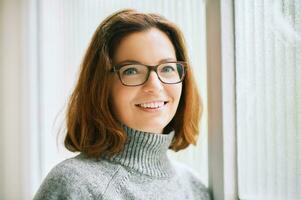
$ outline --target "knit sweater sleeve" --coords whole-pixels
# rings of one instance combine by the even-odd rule
[[[66,200],[79,199],[93,199],[92,194],[90,194],[88,187],[78,172],[77,168],[63,162],[58,165],[52,169],[43,182],[35,195],[34,200],[53,200],[62,199]]]
[[[211,194],[209,190],[203,183],[201,180],[199,173],[198,173],[191,168],[190,168],[186,165],[174,160],[172,162],[177,170],[181,180],[185,181],[187,185],[190,189],[194,195],[195,199],[208,200],[212,200],[212,198]]]

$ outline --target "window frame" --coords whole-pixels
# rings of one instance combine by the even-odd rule
[[[211,0],[206,2],[206,20],[207,54],[207,79],[208,89],[207,93],[208,97],[208,159],[209,187],[215,200],[229,200],[238,199],[237,160],[236,137],[236,100],[235,89],[236,85],[235,80],[235,64],[234,9],[234,0]]]

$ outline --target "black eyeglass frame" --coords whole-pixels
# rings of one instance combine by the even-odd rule
[[[169,61],[171,62],[167,62],[161,63],[157,65],[147,65],[139,63],[126,63],[118,65],[113,66],[113,67],[110,71],[110,72],[119,74],[118,75],[119,79],[123,85],[131,87],[139,86],[142,85],[148,81],[150,74],[151,71],[154,71],[157,75],[158,78],[162,83],[167,84],[177,84],[183,81],[186,75],[187,67],[187,62],[183,61]],[[134,64],[146,66],[148,69],[148,73],[147,73],[145,81],[143,83],[136,85],[128,85],[122,82],[121,76],[119,72],[121,68],[127,65],[132,65],[130,64]],[[179,81],[174,83],[167,83],[162,80],[158,74],[157,70],[160,65],[165,64],[169,64],[167,63],[172,63],[181,64],[183,67],[183,75]]]

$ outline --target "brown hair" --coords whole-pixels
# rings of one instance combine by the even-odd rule
[[[69,150],[82,152],[89,156],[94,157],[102,155],[107,155],[111,156],[121,151],[123,148],[127,138],[120,124],[116,119],[110,108],[110,86],[112,82],[112,76],[109,71],[112,67],[112,59],[115,51],[121,39],[134,32],[146,31],[153,27],[165,32],[175,47],[177,60],[184,61],[188,63],[186,76],[183,82],[182,94],[180,100],[178,108],[174,117],[163,131],[175,130],[175,136],[169,148],[177,151],[185,148],[191,144],[196,144],[199,131],[199,122],[202,111],[202,104],[189,62],[183,36],[181,32],[177,26],[159,15],[141,13],[131,9],[126,9],[115,13],[105,19],[98,27],[93,36],[82,63],[78,82],[70,98],[67,110],[67,134],[65,138],[65,147]]]

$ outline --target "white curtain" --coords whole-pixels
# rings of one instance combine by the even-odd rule
[[[240,199],[269,199],[294,200],[301,199],[301,91],[301,0],[235,0],[235,9],[236,61],[237,117],[237,141],[238,163],[238,186]]]

